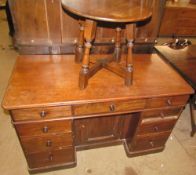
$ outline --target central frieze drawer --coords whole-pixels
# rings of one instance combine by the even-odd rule
[[[140,109],[144,109],[146,104],[146,100],[142,99],[143,100],[138,100],[120,101],[110,102],[96,103],[92,103],[79,105],[75,105],[74,108],[74,115],[88,115],[93,114],[108,113],[121,112],[132,111]]]
[[[57,121],[53,121],[41,122],[25,123],[19,124],[15,124],[15,127],[17,132],[20,137],[29,136],[34,136],[45,135],[59,133],[63,133],[72,132],[72,121],[70,120],[59,120]]]
[[[68,146],[72,146],[73,144],[73,142],[72,133],[66,133],[64,134],[58,134],[45,136],[29,137],[24,137],[20,138],[22,146],[23,146],[24,152],[29,153],[27,154],[33,153],[45,151],[50,151],[56,149],[61,149]]]
[[[36,108],[12,110],[11,113],[14,122],[15,121],[34,120],[46,119],[59,118],[64,117],[71,116],[71,107],[69,106],[59,106],[55,107],[50,107]]]

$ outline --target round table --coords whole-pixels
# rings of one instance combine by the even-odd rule
[[[76,47],[76,53],[75,62],[82,62],[82,68],[80,72],[79,81],[79,85],[80,89],[86,88],[88,83],[89,78],[93,76],[97,71],[104,67],[121,76],[125,78],[125,85],[129,86],[132,84],[133,74],[133,63],[132,52],[135,29],[136,22],[142,21],[147,19],[151,17],[152,13],[152,5],[153,0],[62,0],[62,5],[64,9],[82,18],[79,20],[80,26],[80,35],[79,40]],[[105,60],[105,59],[96,63],[93,67],[89,68],[90,58],[90,50],[92,46],[91,42],[95,39],[96,27],[99,21],[111,23],[117,23],[118,27],[116,27],[116,33],[115,46],[114,59]],[[121,54],[121,26],[122,24],[126,25],[126,36],[128,51],[126,61],[126,66],[124,70],[117,64],[120,62]],[[116,65],[110,63],[115,61]]]

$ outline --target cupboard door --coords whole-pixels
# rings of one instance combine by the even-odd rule
[[[75,137],[75,144],[78,145],[86,145],[95,143],[106,142],[120,139],[120,129],[121,123],[120,116],[107,116],[105,117],[90,118],[84,119],[79,119],[74,121]]]

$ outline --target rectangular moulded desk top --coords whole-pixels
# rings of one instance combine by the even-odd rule
[[[3,103],[2,104],[4,108],[9,110],[13,109],[35,107],[65,105],[86,103],[93,102],[101,102],[119,99],[136,99],[157,97],[175,95],[193,94],[193,90],[185,81],[185,80],[168,65],[156,54],[139,54],[134,56],[134,66],[133,85],[129,87],[124,86],[124,79],[115,74],[104,69],[101,70],[91,78],[86,89],[80,90],[78,86],[78,82],[81,65],[74,62],[74,55],[23,55],[18,57],[4,97]]]

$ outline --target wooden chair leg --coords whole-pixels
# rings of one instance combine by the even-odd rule
[[[114,57],[116,62],[120,62],[121,58],[121,33],[122,29],[119,27],[116,28],[116,33],[115,46]]]
[[[80,27],[80,34],[78,42],[76,46],[75,53],[75,62],[77,63],[81,63],[84,51],[84,23],[83,21],[79,21]]]
[[[125,84],[126,86],[130,86],[132,84],[133,78],[133,55],[132,50],[133,48],[134,34],[135,25],[133,24],[128,24],[126,27],[126,36],[128,43],[127,45],[128,49],[127,57],[126,62],[125,78]]]
[[[85,89],[87,87],[88,83],[88,79],[90,78],[89,74],[89,70],[90,56],[91,43],[95,37],[96,29],[96,22],[91,20],[86,20],[85,23],[84,35],[85,43],[85,48],[82,63],[82,68],[80,72],[79,79],[79,88],[81,89]]]

